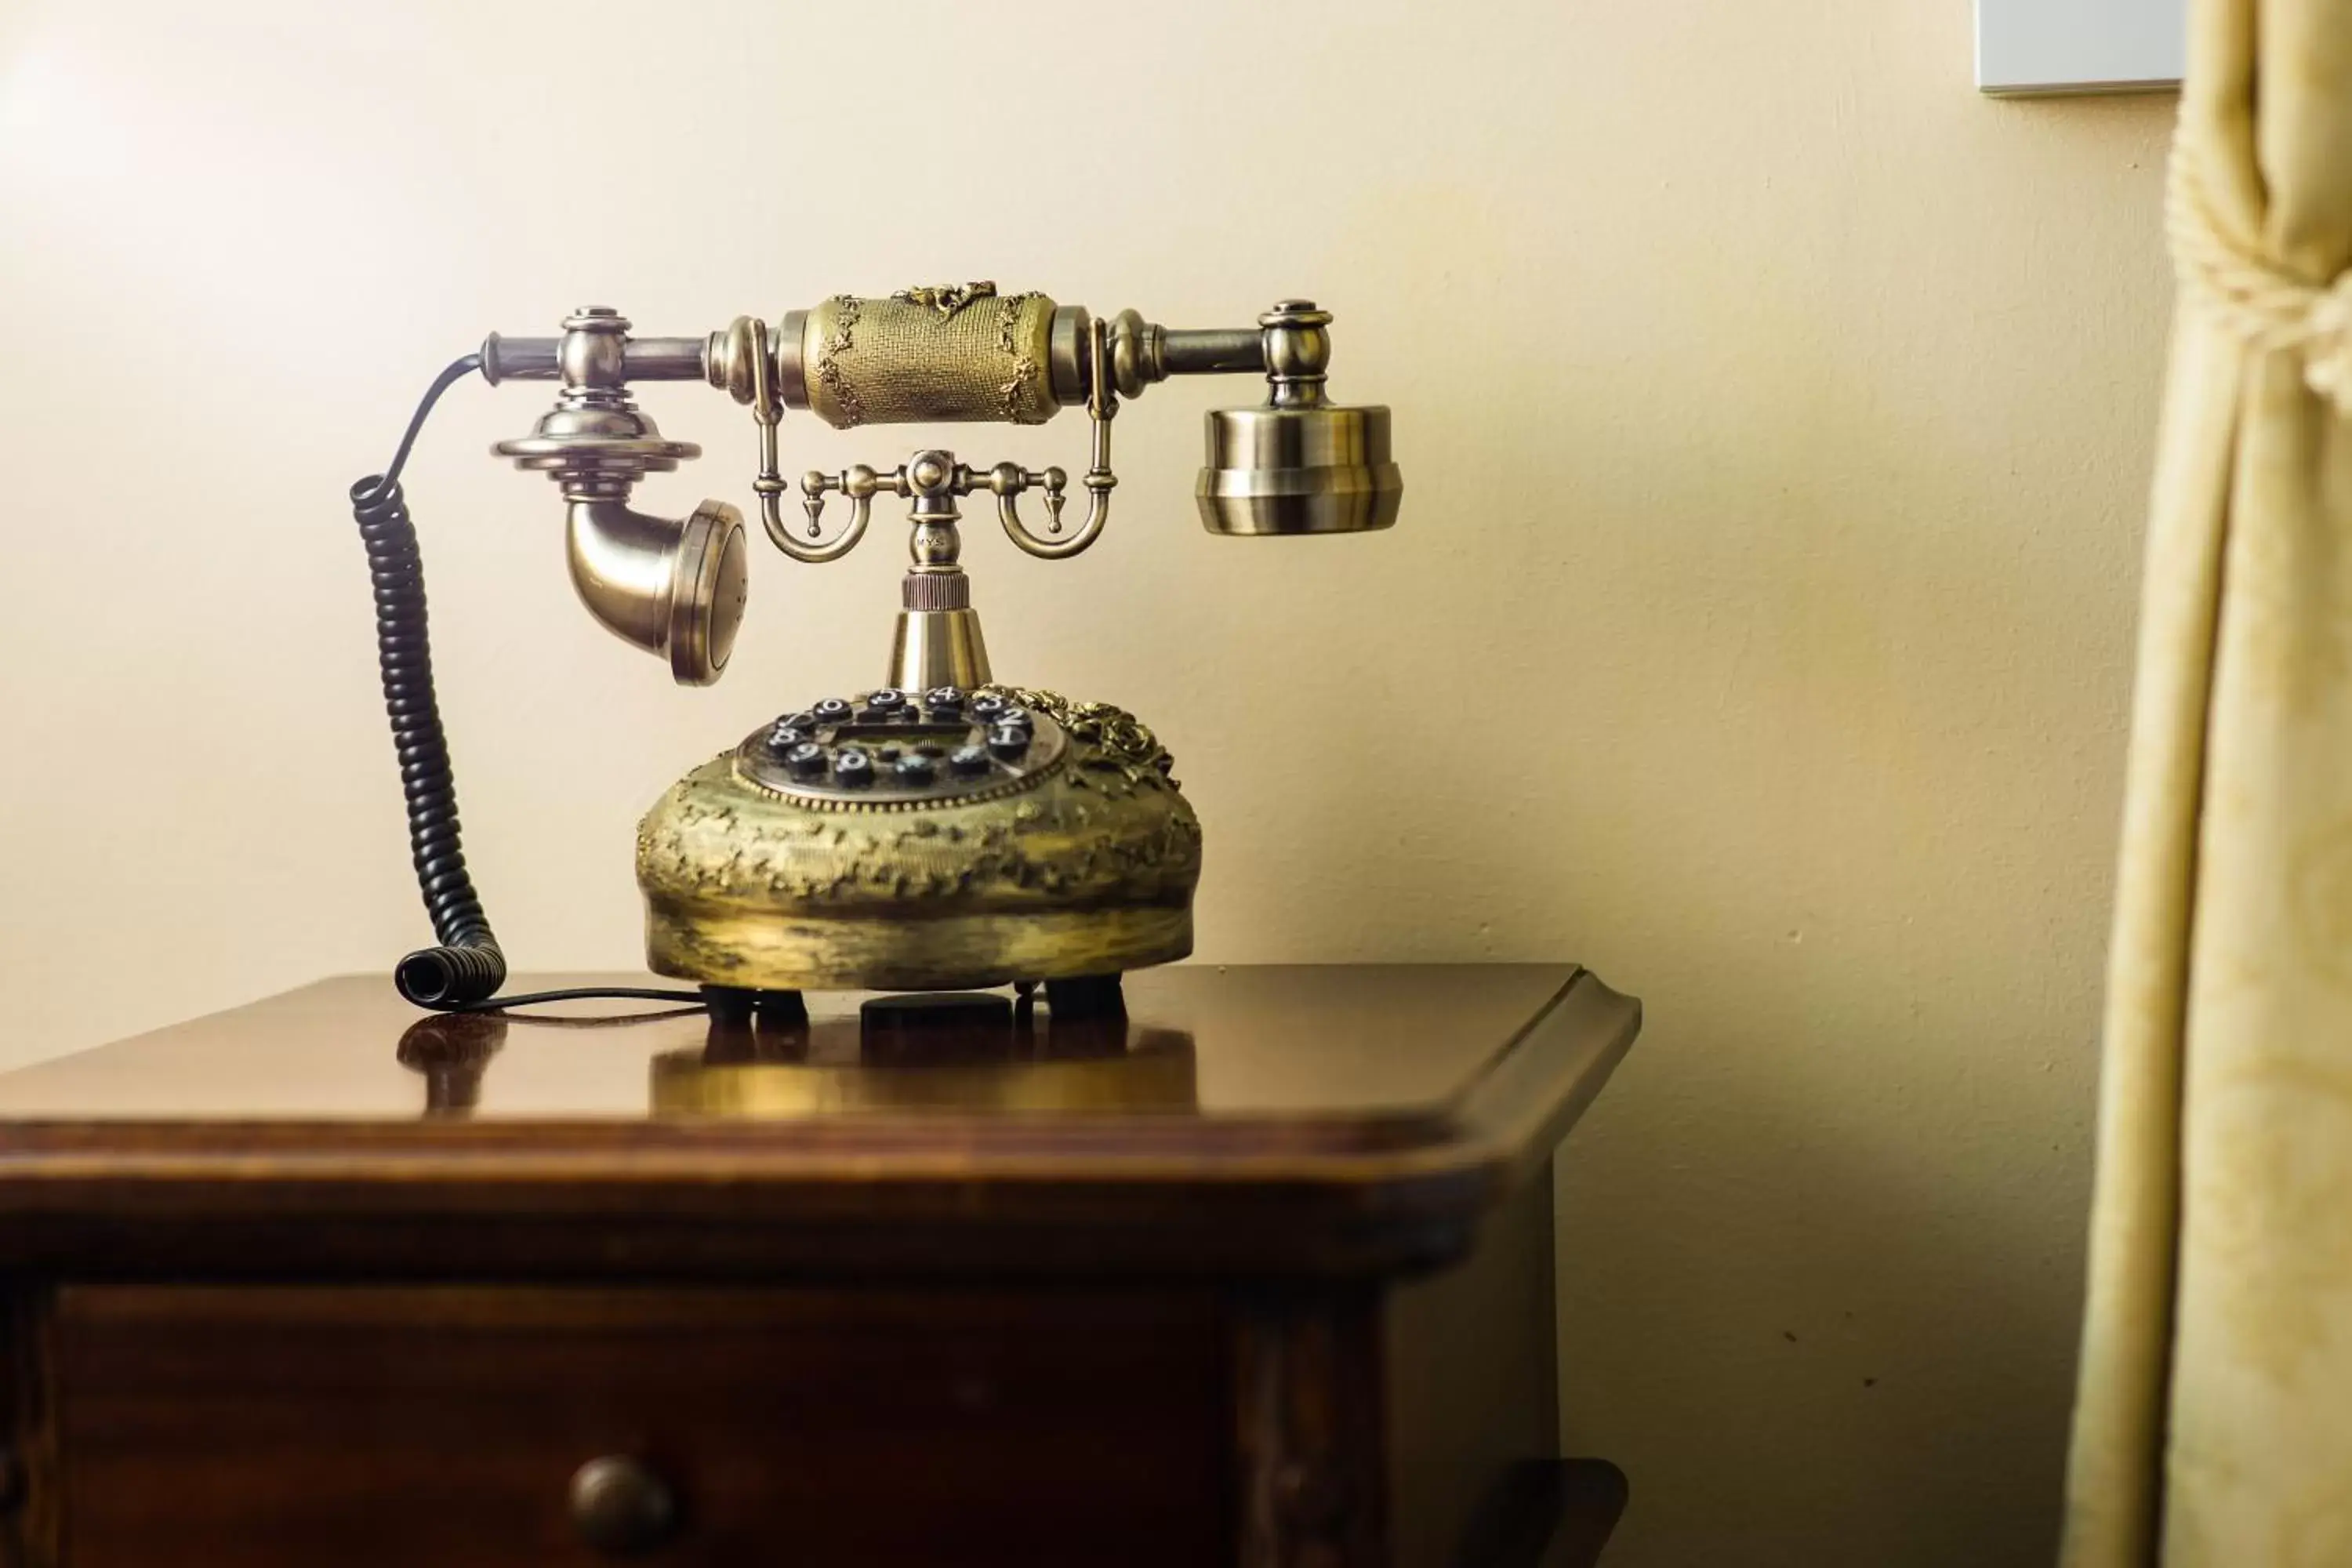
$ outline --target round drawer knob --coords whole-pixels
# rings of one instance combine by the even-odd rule
[[[581,1538],[599,1552],[616,1558],[643,1554],[669,1541],[678,1518],[676,1498],[668,1485],[641,1460],[623,1456],[604,1456],[589,1460],[574,1472],[569,1487],[570,1513]]]

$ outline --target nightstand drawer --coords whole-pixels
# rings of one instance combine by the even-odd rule
[[[1214,1297],[1204,1292],[893,1290],[632,1290],[478,1288],[81,1287],[58,1292],[48,1345],[65,1562],[74,1568],[151,1568],[157,1563],[452,1567],[600,1563],[636,1542],[649,1563],[929,1568],[960,1564],[1196,1566],[1227,1555],[1231,1447],[1225,1351]]]

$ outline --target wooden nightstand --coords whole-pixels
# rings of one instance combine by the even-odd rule
[[[345,978],[0,1078],[0,1267],[8,1273],[5,1496],[11,1561],[85,1568],[591,1564],[635,1553],[649,1563],[1320,1568],[1589,1561],[1623,1500],[1613,1470],[1556,1460],[1550,1153],[1634,1038],[1640,1008],[1572,966],[1171,968],[1129,975],[1126,1018],[860,1024],[857,997],[812,996],[807,1025],[720,1027],[694,1014],[627,1022],[421,1017],[379,977]]]

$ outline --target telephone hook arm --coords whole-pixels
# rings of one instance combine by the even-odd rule
[[[987,487],[997,498],[999,520],[1008,536],[1022,551],[1043,559],[1066,559],[1086,551],[1098,537],[1108,519],[1110,492],[1118,482],[1110,466],[1110,427],[1119,405],[1109,375],[1108,323],[1097,319],[1089,322],[1087,408],[1090,419],[1090,465],[1081,482],[1089,493],[1087,513],[1076,531],[1066,538],[1039,536],[1019,518],[1014,498],[1034,484],[1045,489],[1049,535],[1060,535],[1065,477],[1057,467],[1037,474],[1025,473],[1011,464],[1001,464],[988,473]]]

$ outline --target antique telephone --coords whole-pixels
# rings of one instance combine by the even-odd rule
[[[530,432],[493,450],[562,488],[572,580],[589,612],[625,640],[667,659],[680,684],[709,684],[723,671],[748,598],[749,552],[739,510],[708,500],[681,520],[647,515],[629,504],[636,481],[699,454],[695,444],[667,439],[629,397],[632,382],[700,380],[750,406],[761,437],[755,491],[764,533],[789,558],[812,564],[840,559],[861,541],[880,496],[908,501],[911,558],[884,680],[873,689],[807,701],[686,776],[655,805],[638,828],[635,868],[647,907],[648,966],[700,992],[593,992],[709,1002],[715,1013],[793,1016],[803,989],[929,990],[1042,983],[1055,1010],[1116,1009],[1119,973],[1189,953],[1201,829],[1152,731],[1120,709],[996,681],[961,562],[960,500],[986,493],[1006,534],[1026,553],[1051,561],[1078,554],[1100,537],[1111,506],[1111,424],[1121,404],[1171,375],[1259,372],[1268,382],[1264,405],[1209,413],[1197,508],[1211,532],[1237,535],[1339,533],[1391,527],[1402,493],[1385,407],[1333,405],[1325,393],[1331,317],[1303,300],[1280,302],[1250,330],[1171,331],[1127,310],[1109,320],[983,282],[867,299],[841,295],[770,325],[747,317],[703,338],[638,338],[613,310],[582,309],[551,338],[490,338],[435,381],[387,469],[351,491],[373,575],[383,679],[407,799],[415,864],[438,944],[407,956],[394,972],[402,994],[423,1007],[458,1012],[587,993],[495,998],[506,964],[464,865],[447,749],[433,696],[421,564],[397,476],[432,405],[458,379],[560,382],[558,400]],[[1091,426],[1083,517],[1067,520],[1068,476],[923,449],[887,471],[861,464],[803,475],[793,517],[777,449],[784,411],[808,411],[831,426],[946,422],[1039,423],[1082,405]]]

